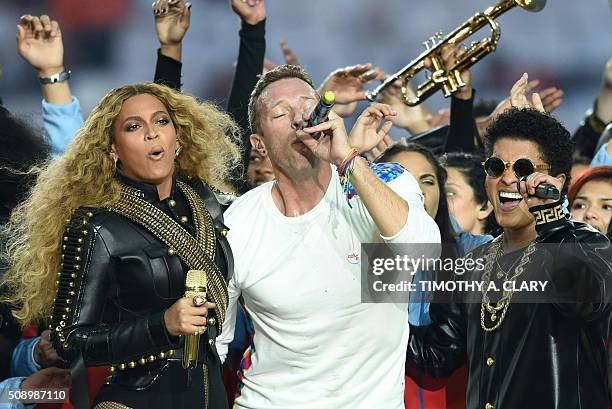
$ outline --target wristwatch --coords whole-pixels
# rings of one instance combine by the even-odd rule
[[[55,83],[67,81],[70,77],[71,72],[69,69],[68,71],[64,70],[62,71],[49,77],[39,77],[39,82],[42,84],[53,84]]]

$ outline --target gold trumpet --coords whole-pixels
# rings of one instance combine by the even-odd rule
[[[507,11],[517,6],[531,12],[538,12],[546,6],[546,0],[502,0],[481,13],[477,13],[456,29],[445,37],[439,32],[424,43],[426,50],[417,58],[397,72],[386,79],[383,83],[373,90],[366,92],[367,99],[371,101],[376,100],[378,94],[397,80],[402,80],[401,92],[404,102],[409,106],[416,106],[440,89],[442,89],[444,96],[448,97],[465,85],[460,75],[461,72],[470,67],[487,55],[495,50],[501,34],[499,24],[494,20]],[[490,25],[491,35],[477,42],[473,42],[460,60],[454,62],[451,68],[447,70],[440,55],[441,48],[446,44],[453,45],[459,44],[486,25]],[[431,76],[415,90],[416,98],[411,98],[408,91],[409,82],[420,70],[424,69],[426,59],[430,59],[432,68]]]

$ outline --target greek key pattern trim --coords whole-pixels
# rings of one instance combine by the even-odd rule
[[[536,225],[540,225],[560,220],[565,218],[564,213],[560,205],[555,206],[555,207],[538,210],[532,212],[535,218]]]

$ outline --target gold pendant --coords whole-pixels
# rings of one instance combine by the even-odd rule
[[[491,317],[491,321],[495,321],[497,317],[496,314],[492,314]]]

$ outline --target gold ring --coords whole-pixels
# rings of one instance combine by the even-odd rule
[[[206,301],[206,299],[205,297],[201,295],[198,295],[193,297],[193,304],[197,307],[204,305]]]

